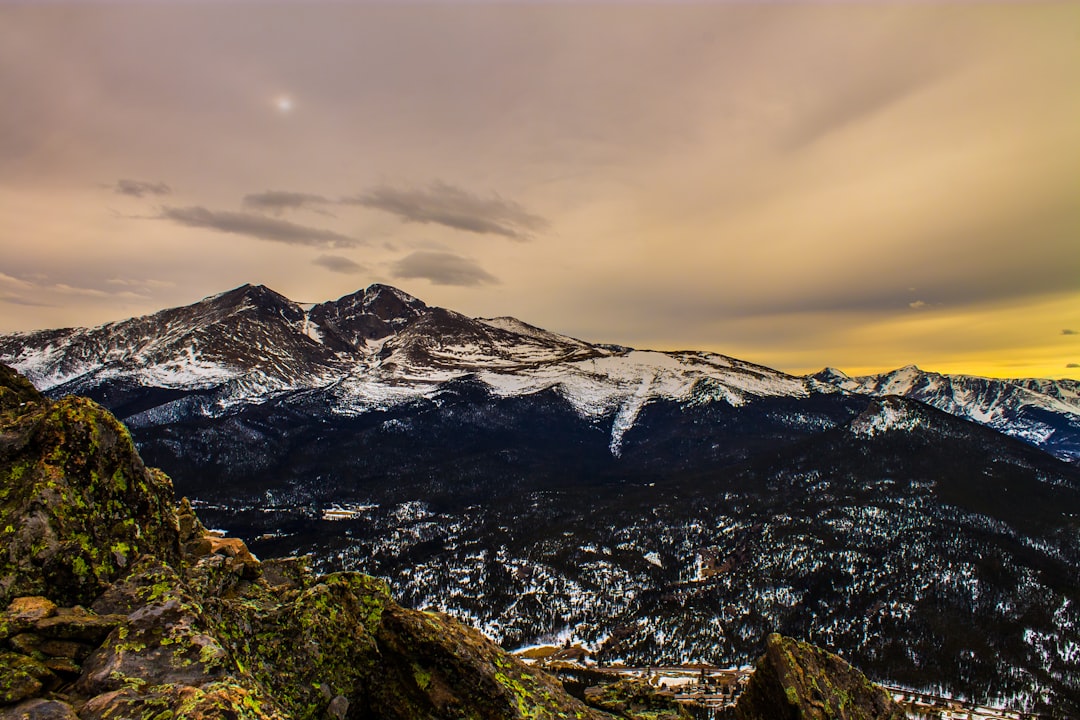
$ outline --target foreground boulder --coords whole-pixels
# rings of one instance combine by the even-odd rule
[[[864,675],[837,656],[807,643],[771,634],[766,639],[765,652],[758,660],[747,687],[739,699],[735,710],[737,720],[905,720],[906,714],[883,689],[870,682]]]
[[[49,403],[9,367],[0,366],[0,607],[19,595],[45,595],[62,604],[88,603],[126,572],[136,556],[149,552],[169,562],[178,562],[180,551],[171,481],[162,472],[145,468],[126,428],[105,410],[88,399],[71,397]]]

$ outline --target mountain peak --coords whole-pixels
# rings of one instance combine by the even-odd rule
[[[889,374],[897,375],[920,374],[924,374],[924,371],[914,364],[907,364],[895,370]]]
[[[430,311],[429,307],[422,301],[394,287],[376,283],[338,299],[316,305],[309,312],[309,318],[320,327],[331,332],[352,347],[361,347],[370,342],[381,340],[402,330]]]
[[[297,304],[285,296],[263,285],[246,283],[233,289],[205,298],[200,304],[229,307],[234,306],[240,306],[246,303],[263,307],[268,306],[272,307],[283,306],[293,307]]]
[[[824,382],[842,382],[850,379],[850,376],[838,369],[830,366],[825,368],[809,377]]]

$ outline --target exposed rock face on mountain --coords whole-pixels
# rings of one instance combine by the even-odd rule
[[[885,691],[869,682],[863,674],[835,655],[814,646],[772,633],[766,640],[764,654],[760,657],[746,689],[740,697],[736,709],[736,720],[906,720],[906,714]]]
[[[43,399],[9,369],[0,365],[0,425],[3,459],[0,469],[0,553],[0,716],[99,719],[122,717],[251,718],[595,718],[607,717],[567,695],[556,680],[526,667],[478,633],[443,615],[405,609],[394,603],[385,584],[354,572],[316,577],[296,558],[259,563],[241,542],[209,536],[185,503],[177,513],[167,477],[144,468],[126,432],[108,412],[90,401],[71,398],[55,403]]]
[[[899,395],[928,404],[956,416],[982,424],[1041,448],[1063,459],[1080,463],[1080,382],[1073,380],[1020,379],[1002,380],[962,375],[950,375],[924,371],[913,365],[882,374],[857,377],[850,377],[831,367],[813,375],[811,379],[851,392],[878,396]]]

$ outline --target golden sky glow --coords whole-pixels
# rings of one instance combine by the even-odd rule
[[[246,282],[265,284],[299,301],[329,300],[375,282],[391,283],[429,302],[478,316],[507,315],[585,339],[659,349],[710,349],[800,374],[833,365],[854,375],[915,363],[924,369],[998,376],[1080,377],[1080,4],[1069,2],[834,2],[599,3],[550,2],[320,3],[176,2],[0,4],[0,331],[94,324],[191,302]]]

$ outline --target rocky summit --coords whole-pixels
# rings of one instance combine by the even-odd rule
[[[125,428],[103,408],[85,399],[46,400],[10,368],[0,366],[0,675],[0,720],[27,718],[66,720],[209,718],[491,718],[655,719],[688,717],[687,712],[645,685],[623,682],[573,698],[556,679],[519,661],[482,635],[446,615],[401,608],[383,582],[355,572],[315,576],[301,557],[258,561],[241,541],[207,532],[185,499],[175,505],[168,477],[144,466]],[[782,686],[785,698],[828,688],[838,697],[862,699],[861,693],[873,693],[863,677],[799,643],[799,653],[814,660],[800,668],[802,684]],[[763,699],[793,672],[772,664],[759,671],[748,695]],[[836,717],[894,717],[887,714]]]

